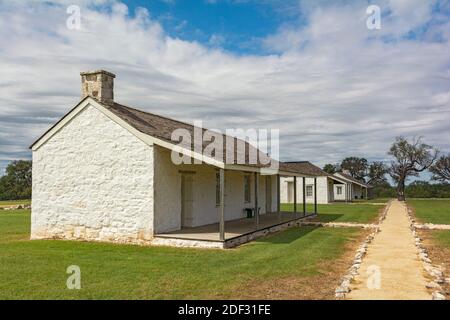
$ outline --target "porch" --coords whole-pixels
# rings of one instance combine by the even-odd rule
[[[155,192],[155,200],[156,208],[154,216],[154,229],[153,244],[160,245],[191,247],[205,247],[222,248],[234,246],[249,241],[258,237],[293,225],[299,220],[313,214],[306,212],[306,205],[297,204],[297,189],[294,193],[294,212],[282,212],[280,205],[280,177],[287,176],[293,177],[295,181],[299,178],[306,179],[307,175],[293,171],[286,171],[282,169],[265,169],[242,166],[229,166],[225,168],[218,168],[212,165],[204,164],[186,164],[177,166],[170,164],[170,154],[163,154],[168,159],[161,159],[158,163],[166,163],[165,167],[160,166],[161,171],[156,176],[160,177],[158,187],[165,187],[161,192]],[[247,210],[252,210],[252,218],[245,218]],[[317,204],[311,212],[317,213]],[[316,179],[314,176],[314,190],[316,191]],[[169,190],[180,190],[180,192],[166,192]],[[314,196],[314,204],[318,200]]]
[[[217,223],[189,228],[183,228],[180,230],[155,235],[156,244],[172,244],[177,243],[181,246],[196,247],[230,248],[263,236],[275,232],[294,226],[301,220],[315,217],[316,213],[290,212],[271,212],[259,216],[259,222],[257,226],[254,218],[242,218],[225,222],[225,230],[222,241],[219,231],[221,223]]]

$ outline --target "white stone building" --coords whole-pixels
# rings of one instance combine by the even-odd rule
[[[191,125],[114,103],[114,74],[101,70],[82,74],[82,100],[31,146],[33,154],[33,179],[31,239],[55,238],[171,245],[215,247],[222,248],[232,246],[290,225],[304,218],[305,214],[282,213],[280,207],[280,176],[310,177],[288,167],[269,166],[262,159],[267,156],[257,150],[260,162],[250,163],[249,154],[256,149],[245,142],[245,154],[232,150],[233,160],[228,162],[229,150],[225,150],[222,158],[204,156],[205,144],[202,138],[199,152],[191,145],[181,145],[171,140],[174,130],[181,129],[193,136],[196,129]],[[171,157],[173,153],[180,155],[195,163],[176,165]],[[245,158],[244,164],[235,160],[240,156]],[[231,138],[235,145],[239,143],[237,139]],[[274,160],[269,159],[272,165],[277,164]]]
[[[335,184],[334,189],[335,201],[351,201],[357,199],[369,199],[369,191],[371,187],[367,184],[354,178],[348,174],[341,172],[337,172],[333,176],[345,182],[345,185],[340,188]]]
[[[329,174],[325,172],[318,167],[307,161],[299,161],[286,163],[291,169],[296,171],[305,175],[314,176],[314,178],[294,179],[293,177],[282,177],[280,180],[281,187],[280,188],[281,193],[280,200],[283,203],[294,203],[296,199],[298,204],[307,203],[328,204],[337,201],[342,201],[349,202],[355,199],[360,199],[367,198],[368,195],[367,191],[369,186],[343,173]]]

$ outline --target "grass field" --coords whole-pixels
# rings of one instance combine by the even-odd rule
[[[450,231],[444,230],[433,230],[432,232],[432,236],[436,243],[441,246],[450,249]]]
[[[364,204],[358,204],[335,203],[331,204],[318,204],[318,215],[317,220],[324,222],[345,222],[368,223],[375,222],[384,205]],[[283,211],[293,211],[293,204],[285,204],[280,205]],[[315,211],[313,205],[307,203],[307,211],[311,212]],[[302,210],[302,204],[297,206],[297,210]]]
[[[407,201],[408,205],[412,206],[415,210],[415,214],[418,220],[423,223],[446,224],[450,224],[450,199],[434,200],[428,200],[411,199]]]
[[[5,201],[0,201],[0,207],[3,206],[17,205],[22,204],[28,205],[31,204],[31,200],[7,200]]]
[[[52,240],[44,241],[29,241],[30,217],[29,210],[18,210],[0,214],[0,299],[172,299],[243,298],[333,298],[334,289],[353,256],[353,249],[360,241],[363,231],[356,228],[317,228],[307,227],[291,229],[253,242],[231,250],[183,249],[179,248],[139,246]],[[77,264],[81,269],[81,290],[70,290],[66,288],[66,267]]]

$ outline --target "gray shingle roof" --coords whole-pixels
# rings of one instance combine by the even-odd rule
[[[294,162],[284,162],[280,163],[280,170],[292,172],[296,172],[300,174],[303,174],[313,176],[329,176],[329,174],[318,167],[314,165],[308,161],[298,161]]]
[[[103,103],[96,100],[96,102],[103,106],[137,130],[148,135],[173,144],[180,144],[172,139],[172,132],[177,129],[185,129],[194,138],[194,126],[190,124],[140,110],[116,103]],[[302,162],[292,162],[282,163],[270,158],[269,156],[247,142],[239,139],[221,134],[224,142],[228,139],[233,139],[234,143],[234,153],[232,153],[224,147],[223,152],[223,161],[227,164],[236,164],[260,168],[265,168],[270,167],[275,168],[279,165],[279,170],[282,171],[312,176],[319,176],[328,175],[319,168],[306,161]],[[40,140],[59,123],[65,118],[82,102],[89,97],[86,97],[76,106],[32,144],[30,148]],[[258,154],[258,162],[254,163],[249,161],[251,153]],[[245,146],[245,156],[237,147],[238,142],[243,142]],[[202,150],[212,142],[207,141],[202,141]],[[188,149],[194,150],[194,141],[192,141],[191,146],[182,146]],[[242,158],[246,160],[241,163],[237,161]],[[227,161],[227,157],[234,160],[232,161]],[[204,132],[208,129],[202,128]]]
[[[172,134],[175,130],[180,129],[187,130],[192,139],[191,146],[183,145],[186,149],[194,150],[194,126],[190,124],[140,110],[116,103],[108,104],[98,102],[103,106],[112,112],[137,130],[143,133],[160,139],[173,144],[180,144],[172,139]],[[224,143],[223,154],[223,161],[227,164],[240,164],[248,166],[263,167],[270,167],[270,161],[275,162],[269,156],[245,141],[228,136],[228,139],[234,139],[234,150],[228,150],[225,146],[227,135],[221,134]],[[202,145],[202,151],[212,142],[203,140],[198,143]],[[244,143],[245,147],[245,156],[238,146],[238,142]],[[258,155],[258,162],[249,160],[251,154]],[[239,163],[237,159],[245,159],[245,163]],[[202,128],[203,133],[208,129]]]
[[[364,185],[364,186],[369,188],[370,186],[363,181],[361,181],[353,177],[352,176],[342,172],[339,172],[337,173],[346,179],[358,184]]]

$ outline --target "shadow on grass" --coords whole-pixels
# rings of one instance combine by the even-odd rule
[[[266,236],[258,239],[253,242],[257,243],[283,244],[292,243],[307,235],[319,227],[315,226],[303,226],[301,227],[294,227],[280,232],[275,234]]]

